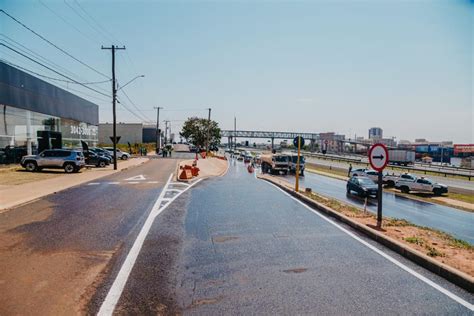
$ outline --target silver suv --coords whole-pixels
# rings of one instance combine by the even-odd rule
[[[79,151],[74,150],[58,149],[51,149],[49,150],[45,150],[37,155],[28,155],[23,157],[21,161],[21,165],[28,171],[40,171],[44,168],[48,168],[63,169],[66,173],[70,173],[77,172],[85,166],[85,161],[83,153]]]

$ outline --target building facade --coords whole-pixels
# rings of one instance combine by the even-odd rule
[[[368,134],[369,139],[379,140],[383,138],[383,130],[381,128],[377,127],[373,127],[369,129],[369,136]]]
[[[0,163],[16,163],[24,154],[35,154],[45,149],[56,148],[69,148],[81,146],[81,140],[92,146],[96,145],[98,141],[98,106],[90,102],[7,64],[0,61]]]

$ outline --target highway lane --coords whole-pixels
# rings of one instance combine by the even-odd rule
[[[115,310],[115,314],[175,314],[196,315],[251,314],[267,315],[286,314],[380,315],[385,314],[472,314],[473,296],[378,245],[360,235],[353,237],[348,232],[333,225],[331,220],[317,215],[270,184],[257,179],[246,171],[242,164],[233,162],[228,174],[222,178],[205,180],[179,198],[157,217],[147,237]],[[387,254],[398,260],[403,267],[414,270],[438,284],[461,300],[457,302],[387,259]],[[462,299],[468,301],[467,305],[462,305]]]
[[[115,268],[114,263],[119,260],[134,239],[145,218],[170,174],[175,171],[178,159],[153,159],[145,164],[59,192],[4,213],[0,214],[0,293],[0,314],[48,314],[55,315],[83,313],[94,294],[96,286],[100,285],[105,273],[113,273]]]
[[[417,225],[431,227],[451,234],[456,237],[474,244],[474,213],[463,211],[453,208],[437,204],[415,200],[400,196],[388,192],[384,192],[383,197],[383,215],[398,218],[405,219]],[[346,182],[344,181],[308,172],[306,172],[304,177],[300,177],[300,185],[306,187],[310,187],[316,192],[362,208],[364,204],[363,199],[353,194],[346,194]],[[368,210],[375,213],[377,212],[377,203],[376,199],[368,199]],[[286,176],[287,180],[294,183],[294,176]]]
[[[474,181],[470,181],[448,177],[425,175],[421,172],[411,172],[409,173],[421,176],[425,176],[437,182],[445,184],[454,189],[459,189],[463,191],[463,192],[467,190],[474,194]],[[342,169],[346,171],[348,170],[349,164],[344,162],[333,161],[308,157],[306,158],[306,162],[318,164],[325,166],[330,166]],[[367,165],[362,165],[352,164],[354,169],[357,168],[367,168]],[[391,167],[389,165],[386,169],[386,171],[392,173]]]

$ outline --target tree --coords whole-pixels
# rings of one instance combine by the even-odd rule
[[[211,120],[209,126],[209,122],[207,119],[195,117],[192,117],[187,119],[183,126],[180,136],[186,139],[187,141],[200,148],[205,148],[207,140],[208,134],[208,127],[210,127],[209,138],[210,141],[209,146],[216,146],[220,144],[221,136],[221,130],[218,126],[218,122]]]

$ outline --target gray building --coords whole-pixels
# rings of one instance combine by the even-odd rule
[[[17,162],[18,158],[26,154],[35,154],[45,149],[81,146],[81,140],[92,146],[96,145],[98,140],[98,106],[90,102],[5,63],[0,61],[0,163],[8,163]]]
[[[116,126],[116,135],[120,138],[118,142],[120,144],[124,144],[131,143],[129,144],[142,143],[143,141],[143,123],[118,123]],[[99,123],[99,144],[112,145],[112,141],[110,137],[114,136],[113,135],[113,123]]]
[[[383,130],[381,128],[377,127],[373,127],[369,129],[369,139],[379,140],[383,138]]]

